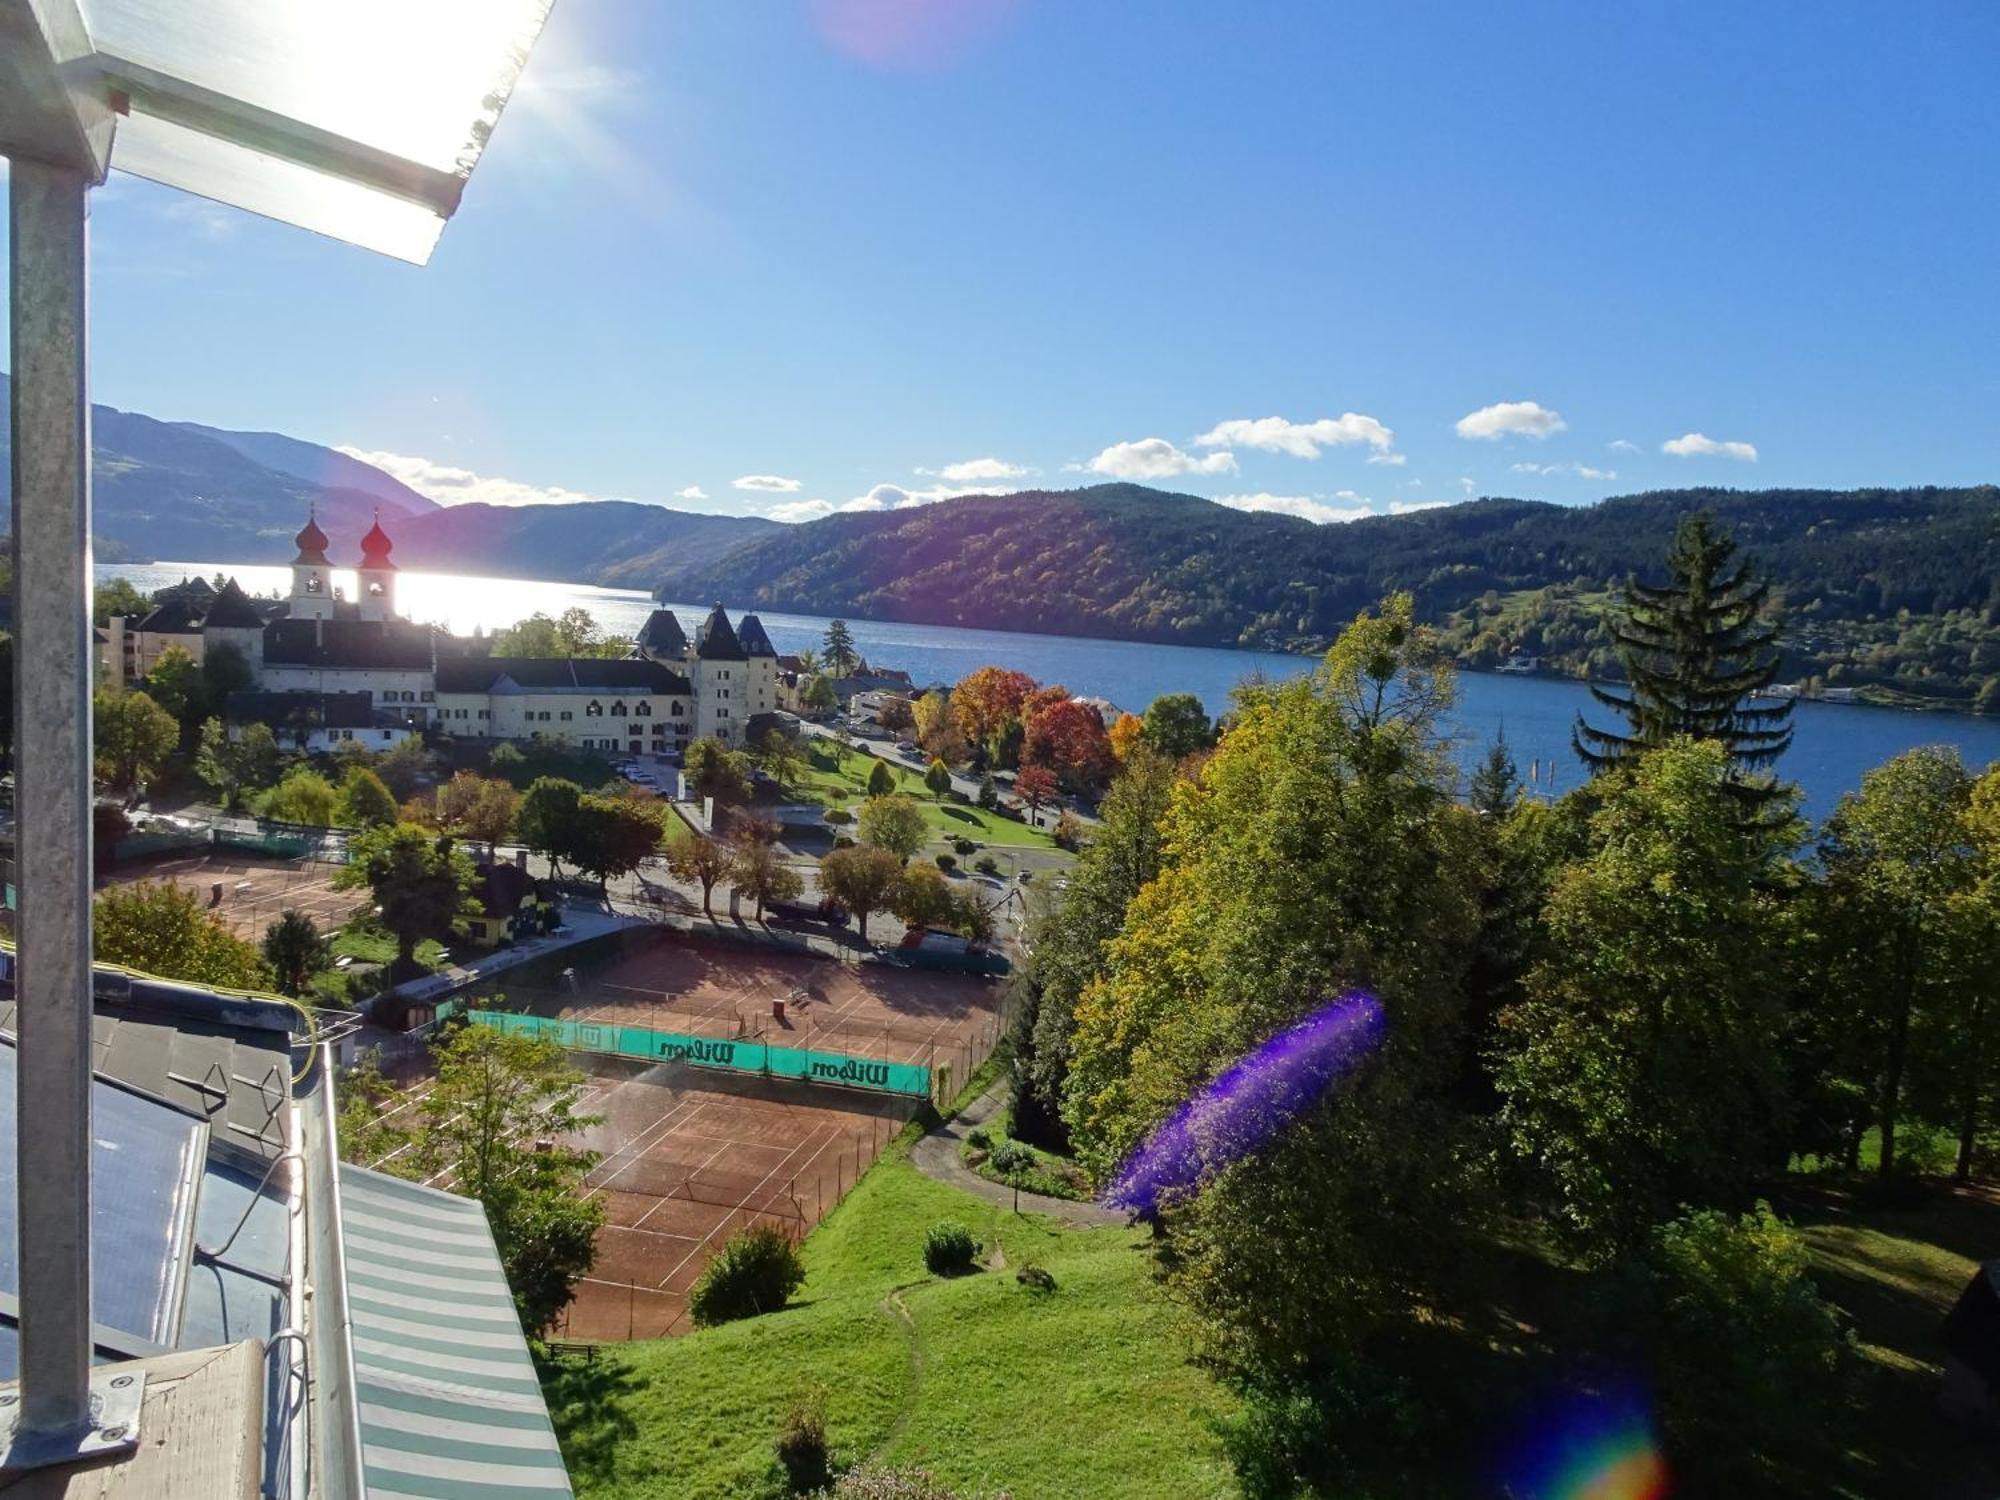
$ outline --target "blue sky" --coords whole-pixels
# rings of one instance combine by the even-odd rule
[[[1842,486],[1993,481],[2000,377],[2000,280],[1994,275],[2000,139],[2000,8],[1982,2],[1885,5],[1182,3],[1172,0],[558,1],[542,46],[430,267],[418,270],[120,178],[93,212],[96,397],[158,416],[282,431],[367,452],[441,498],[619,497],[781,518],[906,502],[969,487],[1068,486],[1111,475],[1326,519],[1496,493],[1570,501],[1681,483]]]

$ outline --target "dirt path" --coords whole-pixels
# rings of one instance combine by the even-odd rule
[[[1045,1215],[1073,1228],[1124,1226],[1129,1222],[1128,1214],[1089,1202],[1075,1201],[1021,1191],[983,1178],[966,1166],[959,1151],[968,1133],[992,1118],[1002,1106],[1007,1086],[1003,1080],[945,1124],[925,1135],[911,1151],[911,1163],[927,1176],[1002,1206],[1013,1207],[1017,1201],[1021,1212]]]

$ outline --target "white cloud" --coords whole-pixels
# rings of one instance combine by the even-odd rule
[[[733,488],[746,491],[781,493],[795,493],[803,488],[802,482],[795,479],[772,475],[752,474],[739,477],[732,481]]]
[[[1469,476],[1461,476],[1457,482],[1464,494],[1469,497],[1475,495],[1477,486],[1474,480]]]
[[[1392,501],[1389,507],[1390,515],[1402,515],[1442,507],[1449,502],[1439,500],[1420,500],[1416,501]]]
[[[1029,468],[990,456],[950,464],[937,471],[938,477],[954,483],[997,481],[1020,478],[1032,472]],[[930,472],[919,469],[919,473]]]
[[[768,507],[764,512],[765,516],[772,520],[784,523],[800,523],[815,520],[834,512],[834,507],[822,498],[781,503]]]
[[[1540,439],[1567,428],[1560,414],[1533,401],[1495,403],[1468,414],[1456,423],[1456,432],[1463,439],[1494,440],[1506,435],[1515,434]]]
[[[467,469],[437,463],[422,457],[342,445],[336,450],[375,467],[424,495],[446,506],[470,503],[484,503],[507,506],[575,503],[601,497],[556,486],[538,486],[505,478],[481,475]]]
[[[1114,444],[1101,452],[1086,465],[1091,471],[1129,480],[1153,479],[1188,474],[1214,474],[1236,471],[1235,455],[1225,449],[1200,458],[1184,452],[1165,439],[1155,437]]]
[[[1636,453],[1641,451],[1638,445],[1628,440],[1621,438],[1612,441],[1608,446],[1610,450]]]
[[[1279,495],[1261,492],[1217,497],[1216,503],[1243,511],[1287,515],[1319,524],[1342,523],[1362,518],[1374,513],[1365,499],[1351,491],[1342,491],[1334,498],[1358,503],[1335,506],[1309,496]]]
[[[1549,476],[1568,475],[1591,480],[1613,480],[1617,477],[1615,471],[1603,470],[1578,462],[1537,464],[1530,462],[1516,462],[1509,467],[1515,472]]]
[[[874,486],[864,494],[853,498],[838,507],[841,512],[873,512],[914,508],[972,495],[991,494],[990,488],[979,486],[937,486],[916,490],[890,483],[882,483]]]
[[[1194,442],[1205,448],[1245,447],[1307,459],[1318,458],[1321,448],[1365,444],[1382,454],[1393,448],[1394,433],[1374,417],[1348,412],[1337,418],[1324,418],[1300,424],[1275,416],[1258,419],[1233,419],[1222,422]]]
[[[1718,441],[1698,432],[1689,432],[1682,437],[1664,442],[1660,451],[1673,456],[1720,456],[1748,462],[1756,462],[1759,450],[1752,443],[1741,441]]]
[[[1371,465],[1404,466],[1407,462],[1407,455],[1399,453],[1387,452],[1378,452],[1370,455],[1366,461]]]
[[[676,498],[692,501],[704,501],[709,498],[705,491],[698,485],[690,485],[676,492]]]

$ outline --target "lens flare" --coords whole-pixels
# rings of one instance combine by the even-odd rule
[[[1335,999],[1242,1057],[1161,1125],[1126,1163],[1104,1196],[1108,1205],[1150,1214],[1162,1200],[1195,1187],[1202,1178],[1259,1149],[1378,1046],[1385,1024],[1382,1008],[1373,998],[1357,993]]]
[[[1593,1397],[1570,1401],[1519,1452],[1505,1493],[1523,1500],[1665,1500],[1670,1493],[1669,1473],[1649,1419],[1640,1403],[1624,1398]]]

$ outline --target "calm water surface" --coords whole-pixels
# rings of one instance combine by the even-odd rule
[[[1163,692],[1194,691],[1214,713],[1228,706],[1231,688],[1255,672],[1276,680],[1310,670],[1313,659],[1287,655],[856,620],[848,621],[860,652],[875,665],[906,669],[917,683],[952,682],[978,667],[994,662],[1137,711]],[[1843,792],[1857,787],[1863,771],[1917,745],[1951,744],[1976,768],[2000,758],[2000,719],[1805,702],[1796,713],[1796,738],[1780,769],[1803,788],[1809,815],[1823,818]],[[1557,679],[1464,673],[1454,724],[1463,764],[1475,762],[1495,733],[1503,729],[1526,777],[1532,770],[1543,787],[1552,771],[1558,793],[1574,785],[1582,773],[1570,746],[1570,729],[1579,711],[1604,719],[1581,684]],[[554,616],[575,605],[587,609],[608,633],[631,635],[655,606],[645,593],[568,584],[405,572],[399,576],[399,607],[407,616],[465,633],[498,630],[538,610]],[[190,576],[230,571],[251,594],[286,593],[290,575],[285,567],[178,562],[98,565],[99,579],[122,575],[147,592]],[[824,618],[759,612],[780,652],[820,647],[827,622]],[[691,603],[671,605],[690,632],[708,607]],[[353,578],[337,574],[336,580],[352,597]]]

